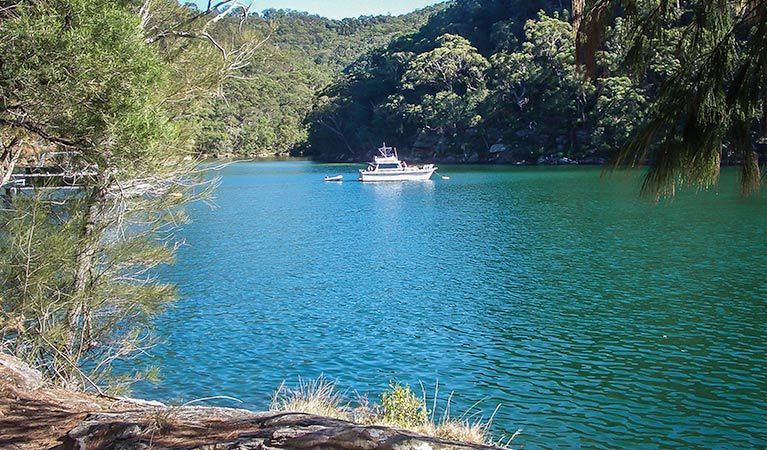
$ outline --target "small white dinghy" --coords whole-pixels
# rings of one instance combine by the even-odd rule
[[[326,176],[324,177],[324,181],[342,181],[343,179],[343,175],[336,175],[334,176]]]

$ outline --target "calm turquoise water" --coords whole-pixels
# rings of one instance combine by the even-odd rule
[[[440,411],[453,390],[452,413],[458,416],[476,402],[486,419],[500,403],[493,430],[496,437],[523,429],[513,444],[527,448],[679,448],[746,449],[767,447],[767,276],[767,200],[738,198],[733,172],[726,172],[719,190],[702,194],[684,193],[671,203],[654,204],[637,199],[637,180],[621,175],[602,180],[598,169],[451,167],[440,170],[452,179],[420,183],[364,184],[356,182],[355,166],[327,166],[303,162],[239,163],[223,170],[214,210],[200,204],[189,209],[194,222],[181,231],[188,244],[180,252],[177,265],[162,275],[180,286],[180,300],[157,321],[162,345],[153,349],[151,362],[162,366],[164,378],[160,385],[136,385],[135,395],[174,403],[217,394],[240,398],[249,409],[264,409],[278,385],[323,375],[349,390],[377,397],[393,379],[417,387],[422,380],[430,396],[439,380]],[[324,183],[322,177],[344,172],[346,183]]]

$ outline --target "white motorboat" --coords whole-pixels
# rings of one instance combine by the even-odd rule
[[[367,168],[358,170],[360,174],[359,181],[365,182],[388,181],[409,181],[414,180],[418,181],[429,180],[431,176],[437,169],[433,164],[428,164],[420,166],[414,165],[409,165],[405,162],[398,159],[396,148],[392,147],[387,147],[385,142],[382,147],[378,148],[379,155],[374,156],[374,160],[370,162]]]

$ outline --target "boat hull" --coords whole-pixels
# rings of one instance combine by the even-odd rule
[[[378,170],[374,171],[360,170],[360,174],[359,181],[366,182],[404,181],[425,181],[430,179],[432,175],[437,169],[435,166],[430,168],[398,170]]]

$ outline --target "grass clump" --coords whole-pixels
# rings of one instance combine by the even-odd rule
[[[422,432],[438,438],[447,440],[480,444],[491,444],[488,429],[490,422],[475,421],[473,423],[467,420],[451,418],[441,419],[436,425],[430,423],[429,429]]]
[[[276,411],[300,412],[347,420],[351,419],[349,412],[349,404],[345,399],[343,393],[338,391],[335,383],[322,376],[313,380],[304,380],[299,378],[298,388],[292,389],[287,387],[284,381],[273,396],[270,409]]]
[[[439,393],[439,383],[435,384],[432,409],[425,426],[417,430],[418,431],[441,439],[487,445],[493,445],[489,429],[496,414],[501,405],[497,406],[489,419],[485,420],[479,410],[472,412],[481,402],[476,402],[466,411],[458,417],[452,417],[451,410],[453,391],[449,394],[444,408],[440,416],[436,417]],[[426,389],[421,385],[424,401],[427,402]]]

